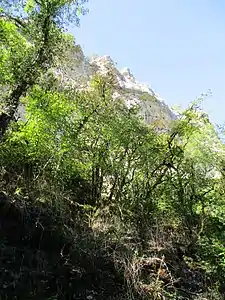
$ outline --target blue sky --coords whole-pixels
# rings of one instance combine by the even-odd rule
[[[204,109],[209,115],[212,122],[218,124],[225,123],[225,0],[141,0],[137,1],[131,0],[88,0],[89,13],[81,19],[81,26],[72,30],[78,43],[82,46],[86,55],[96,54],[103,55],[110,55],[120,68],[129,67],[138,81],[149,83],[152,87],[170,106],[179,105],[184,108],[197,97],[211,89],[212,97],[207,98],[204,103]]]

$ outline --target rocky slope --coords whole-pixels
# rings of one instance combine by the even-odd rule
[[[129,68],[124,68],[120,70],[117,68],[115,63],[110,56],[95,56],[91,58],[86,58],[80,46],[76,45],[72,50],[68,49],[64,60],[58,62],[57,68],[53,70],[54,72],[61,81],[63,87],[70,85],[80,88],[86,88],[89,81],[96,74],[105,74],[109,71],[113,74],[116,82],[114,84],[115,87],[114,98],[121,98],[129,108],[138,104],[140,115],[146,123],[154,125],[157,130],[167,130],[172,120],[176,119],[176,114],[165,103],[153,90],[150,85],[138,82],[131,72]],[[18,110],[17,116],[23,119],[25,113],[23,105],[21,105]]]
[[[130,107],[134,105],[138,105],[140,109],[140,114],[146,123],[150,124],[154,123],[156,127],[160,129],[167,128],[172,120],[176,119],[176,115],[162,99],[157,95],[155,93],[149,85],[138,82],[132,74],[129,68],[125,68],[121,70],[117,68],[115,63],[110,56],[97,56],[87,59],[84,54],[80,46],[76,46],[73,51],[68,52],[66,62],[60,65],[56,72],[64,84],[71,83],[74,85],[86,84],[95,73],[105,74],[110,70],[116,79],[115,90],[114,96],[124,100],[127,106]]]

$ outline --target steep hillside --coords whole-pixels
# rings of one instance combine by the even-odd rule
[[[68,300],[224,300],[225,294],[225,152],[212,125],[205,114],[201,112],[196,101],[176,117],[172,111],[153,91],[150,86],[139,83],[127,68],[120,71],[109,56],[86,58],[79,46],[74,46],[74,40],[64,30],[69,23],[77,23],[78,17],[83,11],[86,0],[74,1],[4,1],[0,5],[0,31],[1,35],[0,54],[0,87],[1,91],[0,120],[0,300],[21,299]],[[15,118],[19,107],[20,121]]]

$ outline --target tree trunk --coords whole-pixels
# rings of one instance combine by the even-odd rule
[[[49,47],[49,36],[51,24],[50,17],[52,16],[47,15],[44,20],[42,28],[43,40],[42,45],[36,54],[36,60],[28,66],[22,75],[20,82],[18,82],[16,86],[9,96],[6,100],[6,109],[7,111],[0,114],[0,140],[2,139],[6,132],[8,128],[10,123],[14,118],[16,112],[20,103],[21,96],[26,95],[29,89],[33,87],[40,73],[48,69],[46,62],[50,66],[52,59],[51,54],[51,50]]]

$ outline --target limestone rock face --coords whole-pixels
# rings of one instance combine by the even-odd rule
[[[91,58],[86,58],[80,46],[79,45],[75,45],[72,50],[70,48],[65,55],[63,60],[58,62],[57,67],[52,70],[61,82],[61,87],[73,86],[79,89],[88,88],[88,83],[95,74],[106,75],[110,71],[116,81],[114,84],[115,88],[114,99],[118,98],[124,101],[124,102],[129,108],[138,105],[140,117],[148,124],[154,124],[156,129],[163,130],[168,130],[172,120],[176,119],[176,115],[153,90],[150,85],[138,82],[128,67],[119,70],[110,56],[100,56],[96,55]],[[19,107],[17,114],[19,119],[24,119],[25,111],[23,105]]]
[[[69,62],[58,69],[58,73],[63,76],[63,80],[79,87],[83,83],[88,82],[94,74],[98,73],[104,75],[110,70],[116,79],[116,84],[117,88],[115,89],[114,98],[119,98],[124,100],[125,104],[129,107],[136,105],[138,105],[140,109],[140,115],[147,124],[155,124],[158,129],[168,129],[170,122],[176,118],[176,114],[165,103],[153,90],[150,85],[138,82],[128,67],[119,70],[116,66],[116,64],[109,55],[101,56],[96,55],[88,59],[84,55],[80,46],[76,46],[74,53],[70,54]]]

